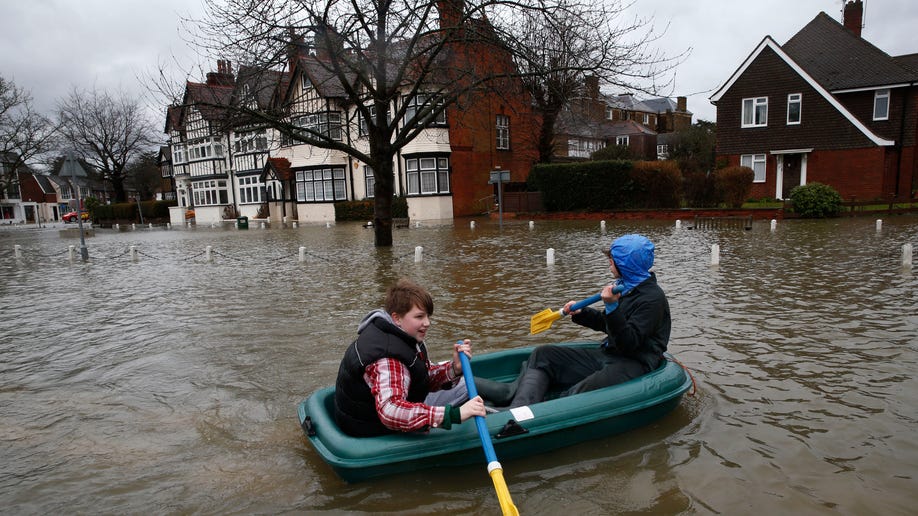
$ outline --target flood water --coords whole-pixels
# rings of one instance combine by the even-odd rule
[[[396,230],[393,249],[374,249],[372,231],[355,224],[277,229],[177,229],[99,230],[88,242],[90,263],[69,263],[66,247],[79,241],[60,237],[56,229],[0,229],[0,512],[8,514],[83,513],[126,514],[244,514],[323,513],[498,514],[500,509],[484,465],[416,473],[353,485],[342,482],[311,448],[298,425],[295,405],[313,391],[333,383],[340,358],[362,315],[381,304],[384,289],[399,276],[411,277],[431,289],[436,307],[428,342],[433,359],[447,359],[456,338],[471,338],[476,352],[602,336],[563,320],[541,335],[527,335],[531,315],[591,295],[610,279],[601,249],[620,233],[641,232],[656,241],[658,281],[668,294],[674,319],[670,352],[692,371],[698,387],[673,413],[649,427],[533,457],[503,462],[505,478],[520,514],[913,514],[918,501],[918,281],[913,270],[901,267],[903,244],[918,245],[918,217],[903,216],[886,219],[878,232],[874,220],[780,221],[775,231],[758,220],[751,231],[677,229],[671,221],[610,222],[602,232],[598,221],[525,222],[461,221]],[[711,266],[710,247],[720,244],[720,266]],[[555,248],[556,264],[546,265],[547,248]],[[205,261],[205,247],[213,246],[213,264]],[[415,246],[423,246],[423,261],[415,263]],[[134,262],[127,251],[132,244],[140,253]],[[306,260],[298,261],[298,247],[306,246]]]

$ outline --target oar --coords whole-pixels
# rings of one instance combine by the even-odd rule
[[[554,322],[560,319],[569,313],[563,309],[557,310],[546,309],[532,316],[530,326],[530,334],[537,334],[550,328]],[[571,312],[576,311],[597,302],[601,299],[601,292],[590,297],[580,301],[571,306]],[[625,288],[621,285],[617,285],[613,288],[613,292],[618,293]]]
[[[503,516],[518,516],[519,512],[513,502],[503,476],[501,464],[498,462],[488,430],[485,422],[485,418],[481,416],[474,416],[477,429],[488,464],[487,468],[495,489]],[[459,355],[469,398],[472,399],[478,395],[468,357],[460,351]]]

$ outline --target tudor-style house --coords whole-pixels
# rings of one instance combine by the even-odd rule
[[[287,68],[283,73],[252,75],[262,81],[256,94],[246,90],[252,84],[244,70],[234,77],[230,62],[218,61],[218,72],[208,74],[206,83],[187,83],[183,102],[167,110],[166,131],[169,135],[171,163],[179,204],[172,213],[173,222],[182,222],[186,207],[193,207],[197,223],[218,222],[234,215],[310,222],[335,221],[335,203],[348,200],[364,200],[374,197],[373,169],[342,151],[324,149],[281,137],[274,130],[235,119],[230,122],[227,108],[245,102],[258,102],[258,109],[272,108],[289,124],[311,128],[367,152],[369,147],[365,125],[356,106],[349,105],[346,94],[323,60],[322,51],[298,40],[291,42]],[[482,213],[493,207],[495,187],[488,181],[494,169],[510,170],[511,181],[524,182],[537,155],[531,138],[537,123],[527,96],[505,91],[499,95],[482,91],[458,109],[450,106],[401,149],[393,164],[396,194],[407,197],[409,217],[416,220],[444,219]],[[446,53],[453,59],[474,59],[476,69],[497,69],[512,66],[512,60],[489,47],[487,51],[471,48]],[[405,120],[411,120],[413,106],[423,103],[423,91],[409,95],[411,85],[405,85],[405,93],[392,100],[391,113],[406,105]],[[442,3],[441,9],[460,7],[461,3]],[[462,41],[455,44],[474,46],[476,41]],[[488,23],[483,18],[469,23]]]
[[[786,199],[793,187],[813,182],[831,185],[846,199],[875,200],[914,198],[918,168],[915,150],[916,131],[918,123],[918,54],[892,57],[861,37],[863,1],[855,0],[845,4],[842,24],[822,12],[782,46],[767,35],[711,98],[717,109],[717,155],[731,164],[749,166],[754,172],[753,197]]]

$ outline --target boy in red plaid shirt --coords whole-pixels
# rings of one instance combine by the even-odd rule
[[[371,311],[360,323],[357,338],[347,349],[341,363],[336,383],[335,402],[335,420],[345,433],[355,436],[374,436],[397,432],[425,431],[432,427],[448,429],[475,415],[486,416],[484,402],[479,396],[457,407],[425,405],[424,400],[430,392],[453,388],[462,377],[458,352],[471,356],[471,345],[468,339],[454,346],[452,361],[441,364],[431,364],[424,341],[434,308],[431,296],[424,288],[403,278],[387,290],[385,308]]]

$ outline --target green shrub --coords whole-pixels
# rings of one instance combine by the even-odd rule
[[[754,178],[754,173],[751,168],[743,166],[730,166],[714,171],[716,189],[720,202],[731,208],[740,208],[749,195],[752,189]]]
[[[596,211],[631,208],[633,199],[634,182],[631,176],[632,161],[601,161],[560,164],[541,164],[534,166],[527,180],[528,190],[542,192],[543,205],[547,211]]]
[[[374,205],[375,201],[371,199],[356,201],[348,201],[335,203],[335,218],[339,221],[370,221],[374,219]],[[392,203],[392,218],[408,218],[408,205],[406,197],[402,196],[400,197],[394,197]]]
[[[842,198],[838,192],[830,186],[818,182],[814,182],[792,188],[790,198],[794,212],[804,217],[811,218],[821,218],[837,216],[841,209]]]
[[[672,161],[638,161],[633,163],[633,168],[631,174],[635,187],[632,191],[632,205],[638,208],[679,208],[681,200],[682,178],[677,162]]]
[[[688,207],[697,208],[710,208],[718,206],[720,202],[720,196],[716,184],[716,177],[713,173],[699,172],[686,172],[683,177],[683,190],[685,202]]]

